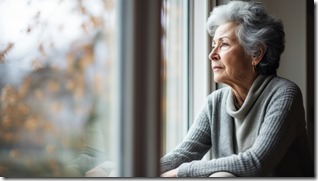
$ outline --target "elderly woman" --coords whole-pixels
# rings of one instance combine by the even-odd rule
[[[213,38],[212,50],[209,56],[214,74],[214,82],[227,84],[228,86],[215,91],[208,96],[204,106],[191,127],[182,143],[173,150],[161,158],[161,177],[189,177],[234,176],[312,176],[312,167],[307,140],[305,116],[301,91],[296,84],[276,75],[276,71],[279,66],[280,57],[284,49],[284,32],[282,22],[266,13],[264,6],[259,2],[251,2],[231,1],[230,3],[214,8],[208,20],[208,30]],[[212,150],[212,159],[207,161],[201,159],[210,149]]]

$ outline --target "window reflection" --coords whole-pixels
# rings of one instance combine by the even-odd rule
[[[5,18],[0,19],[0,67],[1,73],[0,86],[1,90],[0,115],[0,176],[9,177],[43,177],[84,176],[87,171],[97,167],[104,168],[106,176],[112,173],[114,166],[116,149],[111,129],[118,123],[111,121],[112,111],[112,85],[115,80],[113,69],[115,49],[115,18],[116,0],[73,1],[62,0],[58,1],[52,0],[2,0],[0,4],[0,16]]]

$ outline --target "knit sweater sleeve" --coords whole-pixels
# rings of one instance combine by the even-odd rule
[[[192,125],[187,134],[181,143],[173,150],[165,155],[160,159],[161,167],[161,173],[177,168],[180,164],[194,160],[198,160],[202,158],[207,152],[211,147],[211,139],[209,122],[208,117],[208,100],[202,108],[199,114]]]
[[[273,90],[267,108],[263,123],[252,147],[245,151],[238,154],[234,154],[226,157],[204,161],[203,160],[190,162],[181,164],[178,169],[178,177],[206,177],[216,172],[223,171],[231,173],[238,176],[263,176],[268,174],[279,162],[287,151],[290,146],[304,126],[302,94],[300,90],[295,84],[285,84],[280,86],[275,90]]]

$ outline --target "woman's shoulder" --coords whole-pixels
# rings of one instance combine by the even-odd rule
[[[271,92],[277,96],[283,96],[302,97],[302,92],[299,86],[293,81],[289,79],[278,76],[275,76],[271,81],[267,90]]]
[[[274,87],[278,88],[276,89],[285,90],[293,90],[300,91],[300,89],[298,85],[293,81],[289,79],[278,76],[275,76],[272,80],[270,84]]]

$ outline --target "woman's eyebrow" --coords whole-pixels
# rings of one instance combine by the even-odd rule
[[[226,38],[232,40],[230,38],[226,36],[223,36],[217,39],[218,43],[220,41],[222,41]],[[217,40],[213,40],[212,43],[215,43],[216,41]]]

